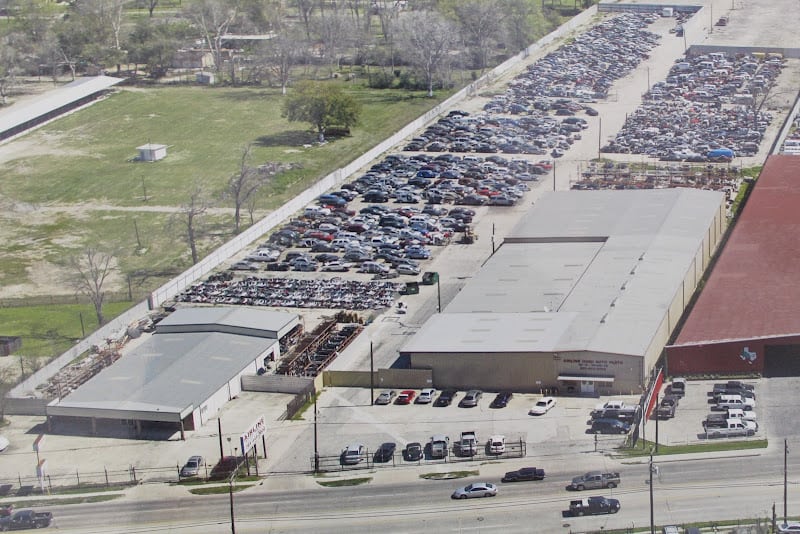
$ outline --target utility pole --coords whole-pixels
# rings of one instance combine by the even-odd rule
[[[370,341],[370,405],[374,400],[374,362],[373,343],[374,342]],[[316,406],[315,409],[316,412]]]
[[[553,191],[556,191],[556,161],[557,160],[553,159],[553,163],[552,167],[553,173]]]
[[[314,473],[319,473],[319,463],[318,442],[317,419],[317,395],[315,391],[314,406]]]
[[[598,161],[601,157],[602,135],[602,118],[598,117],[599,121],[598,132]]]
[[[653,475],[654,469],[653,462],[652,453],[650,454],[649,469],[649,487],[650,509],[650,534],[655,534],[654,517],[653,492]]]
[[[787,477],[788,469],[787,465],[788,453],[788,442],[786,438],[784,441],[784,476],[783,493],[784,505],[783,509],[784,513],[783,522],[785,525],[787,522]]]

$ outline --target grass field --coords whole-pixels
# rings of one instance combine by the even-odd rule
[[[17,354],[47,358],[59,355],[83,337],[83,330],[87,333],[94,331],[98,326],[93,307],[89,304],[61,304],[4,308],[0,308],[0,335],[16,335],[22,337],[22,347]],[[107,317],[113,317],[131,307],[134,303],[126,301],[108,303],[104,308]]]
[[[65,259],[90,244],[113,252],[118,267],[107,289],[117,292],[126,291],[129,277],[134,295],[148,292],[190,265],[190,253],[181,236],[180,205],[186,202],[194,185],[202,183],[215,208],[204,216],[205,236],[199,246],[203,254],[232,237],[232,204],[222,198],[227,179],[236,172],[243,147],[252,143],[252,165],[268,162],[292,163],[294,168],[279,175],[258,201],[255,217],[262,216],[321,177],[347,163],[450,95],[443,91],[430,100],[422,93],[393,90],[372,90],[353,82],[334,80],[362,104],[361,122],[350,135],[319,146],[309,125],[288,122],[280,116],[283,98],[277,89],[251,88],[172,86],[154,88],[124,87],[109,98],[51,123],[2,147],[7,155],[0,164],[0,228],[0,300],[36,295],[71,294]],[[22,335],[24,355],[49,356],[59,353],[81,336],[79,311],[83,311],[86,333],[95,329],[91,306],[0,307],[0,335]],[[168,144],[168,158],[156,163],[133,162],[137,146],[148,142]],[[112,318],[132,304],[120,302],[106,306],[106,318]],[[244,226],[250,217],[243,212]]]
[[[424,94],[392,90],[371,90],[350,82],[330,81],[340,84],[363,104],[362,119],[351,135],[319,146],[308,124],[290,123],[280,117],[282,97],[277,90],[246,88],[171,87],[157,88],[125,88],[108,99],[58,120],[24,137],[21,141],[39,148],[32,154],[24,152],[0,165],[0,200],[16,209],[3,211],[0,248],[0,298],[11,296],[13,286],[26,285],[33,269],[41,269],[44,261],[56,270],[65,257],[90,243],[114,251],[120,271],[126,275],[148,268],[154,272],[179,272],[189,265],[188,248],[181,240],[177,213],[196,183],[202,184],[218,210],[206,217],[210,229],[200,249],[207,251],[229,238],[232,227],[232,202],[223,200],[223,189],[229,177],[236,171],[243,147],[253,143],[252,164],[273,162],[292,163],[294,168],[279,175],[257,204],[257,215],[276,207],[320,177],[344,165],[447,96],[440,93],[437,99],[427,99]],[[168,158],[156,163],[131,162],[136,153],[135,147],[147,142],[169,144]],[[149,275],[141,282],[152,288],[170,276]]]

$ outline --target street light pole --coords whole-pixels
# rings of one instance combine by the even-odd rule
[[[655,534],[654,519],[653,491],[653,473],[654,469],[653,462],[652,453],[650,454],[649,469],[649,488],[650,510],[650,533]]]
[[[787,476],[788,468],[787,470],[788,447],[788,442],[786,438],[784,441],[784,483],[783,488],[784,510],[784,514],[783,521],[785,525],[787,522]]]
[[[319,463],[318,442],[317,419],[317,395],[315,391],[314,406],[314,473],[319,473]]]

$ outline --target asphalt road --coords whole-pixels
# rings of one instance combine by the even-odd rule
[[[545,532],[595,530],[649,525],[649,494],[647,460],[628,460],[618,467],[623,481],[619,488],[605,491],[569,492],[564,488],[574,471],[550,472],[546,481],[500,485],[498,497],[460,501],[450,500],[452,490],[477,479],[403,481],[393,484],[368,484],[350,487],[276,491],[257,486],[233,495],[237,533],[351,532],[415,532],[432,530],[436,532]],[[782,484],[783,458],[781,446],[764,451],[742,452],[738,457],[694,459],[658,458],[658,473],[654,479],[654,512],[656,525],[697,521],[768,517],[775,502],[779,518],[782,514]],[[230,504],[228,494],[223,495],[129,501],[51,507],[59,532],[108,533],[165,532],[230,532]],[[570,500],[599,493],[617,498],[622,502],[622,510],[616,515],[575,518],[562,515]],[[800,510],[800,493],[795,491],[800,471],[800,455],[790,456],[789,512]]]

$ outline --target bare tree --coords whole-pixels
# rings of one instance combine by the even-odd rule
[[[488,55],[490,51],[496,44],[496,37],[500,34],[502,14],[504,11],[496,0],[461,0],[455,6],[455,12],[464,38],[471,51],[475,68],[484,69],[488,63]]]
[[[182,216],[182,221],[185,226],[185,238],[191,252],[192,259],[192,263],[195,264],[199,261],[199,257],[197,249],[197,239],[201,233],[200,226],[200,219],[207,211],[210,206],[206,193],[202,185],[196,184],[190,192],[187,202],[181,206],[180,212]]]
[[[322,45],[324,57],[327,59],[331,75],[337,67],[341,48],[345,47],[349,36],[354,32],[352,21],[346,14],[342,13],[336,8],[331,12],[324,12],[313,19],[313,25],[314,31]]]
[[[286,90],[290,81],[292,68],[296,65],[301,55],[301,50],[305,47],[301,34],[288,26],[278,30],[273,38],[264,43],[257,54],[258,60],[268,71],[271,76],[275,78],[280,85],[282,94],[286,95]]]
[[[234,233],[240,233],[241,209],[253,199],[256,192],[271,181],[280,169],[280,165],[276,163],[267,163],[256,168],[250,165],[252,143],[243,147],[239,171],[230,178],[225,192],[234,202]],[[250,213],[252,222],[252,209]]]
[[[149,15],[152,19],[154,11],[158,4],[159,0],[147,0],[147,2],[146,6],[148,10]]]
[[[203,33],[203,37],[213,56],[215,72],[220,73],[223,65],[222,50],[223,37],[236,20],[238,15],[238,2],[231,2],[223,0],[201,0],[191,4],[187,10],[188,15]]]
[[[431,12],[413,12],[400,19],[395,32],[397,42],[404,51],[405,59],[422,73],[425,78],[429,97],[433,97],[433,88],[436,78],[449,64],[450,53],[457,41],[457,32],[453,25],[439,14]]]
[[[9,91],[16,83],[16,75],[20,72],[19,55],[13,39],[13,35],[7,35],[0,38],[0,106],[6,105]]]
[[[311,18],[315,5],[315,0],[295,0],[295,4],[305,27],[306,36],[310,41],[311,35]]]
[[[88,297],[93,304],[99,325],[103,325],[105,321],[102,309],[106,294],[104,285],[108,277],[114,269],[112,255],[92,247],[88,247],[79,254],[69,259],[69,265],[72,270],[72,285],[77,292]]]

